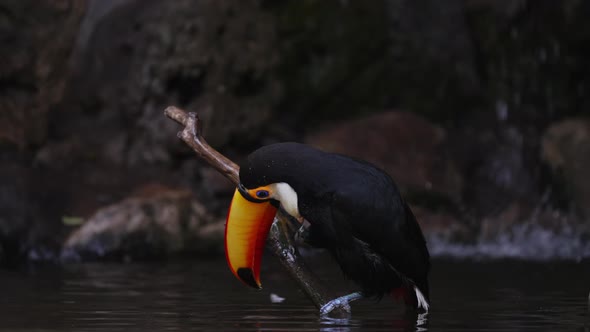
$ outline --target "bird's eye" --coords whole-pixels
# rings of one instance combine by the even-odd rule
[[[258,190],[256,193],[256,197],[261,199],[268,198],[269,196],[269,192],[266,190]]]

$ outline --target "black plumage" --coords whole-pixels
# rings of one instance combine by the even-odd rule
[[[255,188],[281,182],[289,184],[297,193],[299,214],[310,222],[309,238],[312,245],[325,248],[329,251],[340,266],[344,274],[360,286],[364,296],[379,298],[400,288],[406,289],[415,302],[414,284],[429,300],[429,293],[427,277],[430,268],[429,255],[423,234],[411,210],[403,200],[396,185],[389,175],[369,163],[341,155],[323,152],[303,144],[293,143],[280,143],[263,147],[253,152],[240,167],[240,181],[246,188]]]

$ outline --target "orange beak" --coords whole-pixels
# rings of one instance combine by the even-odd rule
[[[226,259],[233,274],[244,283],[252,287],[261,289],[260,274],[261,260],[267,236],[277,211],[277,208],[269,201],[262,201],[260,202],[246,199],[240,191],[236,189],[232,201],[227,218],[225,232],[225,239]]]

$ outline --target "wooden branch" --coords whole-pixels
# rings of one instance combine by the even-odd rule
[[[202,125],[196,113],[189,113],[170,105],[164,112],[166,116],[185,126],[185,128],[176,135],[180,138],[196,152],[200,157],[225,176],[233,183],[237,186],[239,182],[239,169],[238,165],[234,163],[209,145],[202,136]]]
[[[291,276],[297,281],[299,286],[315,305],[319,309],[336,296],[330,296],[300,258],[298,251],[291,241],[291,236],[287,226],[289,222],[288,217],[280,209],[269,233],[268,244],[272,251]],[[211,147],[202,136],[202,126],[196,113],[188,113],[172,105],[164,110],[165,115],[184,126],[183,130],[178,133],[179,137],[197,153],[200,157],[225,176],[237,187],[239,181],[239,166]],[[331,317],[350,317],[350,309],[347,305],[335,308],[330,314]]]

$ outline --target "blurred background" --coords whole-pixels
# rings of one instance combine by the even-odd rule
[[[137,260],[184,256],[222,257],[224,218],[233,190],[232,185],[203,162],[175,136],[180,127],[162,114],[168,104],[200,113],[208,142],[237,163],[259,146],[282,141],[297,141],[372,161],[392,175],[417,215],[434,256],[471,257],[513,257],[540,260],[559,258],[578,260],[590,257],[590,115],[590,2],[581,0],[447,0],[385,0],[363,1],[331,0],[176,0],[2,0],[0,8],[0,265],[12,265],[27,261]]]

